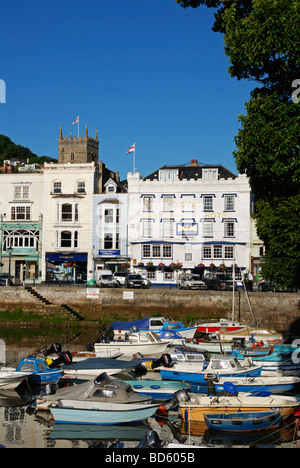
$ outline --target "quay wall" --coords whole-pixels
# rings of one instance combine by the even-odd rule
[[[25,311],[39,311],[44,314],[55,311],[65,314],[65,310],[61,309],[61,304],[66,304],[84,317],[80,327],[95,325],[95,321],[101,324],[107,324],[115,320],[133,320],[152,315],[168,315],[175,320],[181,320],[186,324],[204,319],[231,318],[233,296],[232,292],[202,291],[187,291],[163,288],[152,288],[144,290],[102,289],[90,288],[89,292],[100,292],[93,298],[87,298],[87,288],[72,286],[52,286],[35,285],[34,290],[52,304],[46,305],[22,286],[0,287],[0,322],[1,320],[1,311],[21,308]],[[300,320],[300,295],[296,293],[249,292],[249,298],[250,304],[255,318],[262,326],[275,328],[278,332],[287,331],[292,323]],[[243,323],[250,323],[253,319],[245,292],[235,292],[235,319],[240,318]]]

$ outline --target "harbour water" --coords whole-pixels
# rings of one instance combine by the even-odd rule
[[[188,423],[181,420],[177,412],[173,412],[150,418],[146,422],[137,424],[114,426],[88,426],[56,425],[48,412],[36,413],[33,403],[25,404],[31,401],[32,394],[20,395],[14,391],[0,391],[0,445],[7,448],[136,448],[145,435],[151,430],[156,430],[162,444],[169,442],[218,447],[281,447],[294,441],[297,433],[295,419],[287,420],[278,430],[246,434],[239,433],[235,434],[215,432],[207,429],[205,424]],[[38,353],[47,348],[53,343],[58,341],[62,343],[65,350],[76,351],[84,351],[87,344],[97,338],[97,331],[90,329],[80,334],[74,334],[70,332],[59,333],[54,331],[36,330],[33,335],[27,330],[19,330],[17,335],[0,328],[0,339],[3,339],[1,354],[5,353],[6,366],[14,366],[24,357]]]

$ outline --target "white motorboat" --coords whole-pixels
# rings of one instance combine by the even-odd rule
[[[124,341],[118,340],[119,341],[102,342],[98,342],[94,343],[94,349],[96,356],[106,350],[112,351],[117,349],[125,356],[132,356],[137,353],[140,353],[144,356],[152,356],[158,354],[164,353],[167,349],[171,342],[172,341],[163,341],[159,338],[155,332],[147,331],[149,332],[143,332],[131,333]]]
[[[9,368],[1,368],[0,371],[0,388],[4,390],[13,390],[23,381],[27,379],[34,373],[30,372],[27,372],[17,371],[13,369]]]

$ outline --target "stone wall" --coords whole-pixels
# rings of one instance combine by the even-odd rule
[[[186,291],[157,288],[146,290],[101,289],[97,298],[86,298],[86,287],[62,286],[35,286],[35,290],[50,302],[50,306],[44,304],[22,287],[0,287],[0,310],[14,310],[21,306],[24,310],[39,310],[44,313],[48,310],[55,310],[59,311],[62,304],[66,304],[84,316],[85,320],[80,325],[84,326],[91,322],[100,321],[104,323],[119,319],[130,320],[138,319],[150,315],[168,315],[176,320],[181,320],[188,323],[201,319],[214,319],[222,317],[231,318],[232,314],[232,302],[233,296],[231,292],[202,291]],[[287,331],[291,324],[300,318],[300,310],[299,306],[300,298],[299,294],[249,292],[249,298],[255,319],[266,327],[272,327],[279,331]],[[248,323],[253,319],[245,293],[235,293],[235,319],[241,318],[242,322]]]

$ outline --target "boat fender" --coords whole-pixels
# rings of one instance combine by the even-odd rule
[[[263,347],[263,344],[259,342],[255,342],[254,344],[253,342],[252,349],[253,349],[257,347]]]

